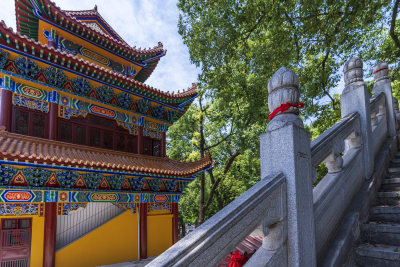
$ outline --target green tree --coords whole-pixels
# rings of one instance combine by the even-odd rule
[[[178,27],[185,43],[189,49],[191,61],[201,68],[198,101],[189,110],[169,131],[170,142],[168,151],[170,156],[177,159],[195,159],[208,152],[216,163],[215,168],[204,173],[189,187],[188,192],[182,201],[181,210],[185,220],[200,223],[213,214],[253,184],[259,179],[259,134],[264,132],[268,121],[267,96],[267,82],[275,71],[282,66],[290,67],[299,75],[301,90],[301,100],[307,105],[302,115],[313,120],[313,133],[318,134],[335,122],[340,113],[340,105],[338,97],[332,94],[332,90],[338,83],[340,79],[339,69],[350,56],[357,55],[364,51],[374,50],[378,39],[382,38],[382,27],[387,21],[386,15],[390,7],[390,1],[349,0],[327,1],[281,1],[259,0],[237,1],[218,0],[214,1],[180,0],[178,6],[181,12]]]

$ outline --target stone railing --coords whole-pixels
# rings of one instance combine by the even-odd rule
[[[164,253],[151,262],[148,266],[217,266],[235,247],[239,243],[249,235],[251,231],[259,225],[262,218],[269,222],[269,225],[274,225],[277,231],[281,231],[286,217],[286,186],[285,177],[281,174],[268,177],[259,182],[227,206],[217,214],[198,227],[193,233],[181,240],[167,251],[169,253]],[[276,252],[276,254],[282,253],[282,249]],[[273,242],[271,245],[277,245]]]
[[[392,97],[391,85],[388,76],[388,66],[384,63],[378,64],[374,69],[375,83],[371,100],[363,78],[363,64],[360,59],[352,58],[346,64],[344,68],[345,87],[341,96],[341,111],[342,119],[310,143],[310,135],[304,129],[302,120],[298,117],[299,100],[298,79],[296,74],[287,68],[281,68],[273,75],[268,85],[269,97],[268,102],[271,112],[279,110],[276,116],[272,118],[260,140],[261,152],[261,174],[262,180],[191,233],[151,262],[148,266],[216,266],[261,222],[264,236],[262,245],[246,264],[246,266],[316,266],[331,245],[335,233],[355,197],[368,180],[373,178],[375,157],[379,154],[386,140],[394,140],[398,126],[396,118],[400,117],[397,100]],[[325,163],[329,171],[313,189],[312,185],[315,181],[317,168],[321,163]],[[353,223],[350,230],[357,237],[359,225]],[[336,260],[321,265],[338,265]],[[338,246],[345,246],[340,241]]]

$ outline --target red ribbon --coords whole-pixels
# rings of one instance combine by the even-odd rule
[[[386,70],[389,68],[383,68],[378,70],[374,72],[372,73],[375,74],[381,71]],[[389,71],[390,71],[390,70],[389,69]]]
[[[279,112],[283,112],[287,110],[291,107],[302,108],[304,108],[304,103],[297,103],[293,104],[288,102],[285,104],[281,104],[281,106],[275,109],[269,116],[269,120],[272,120]]]

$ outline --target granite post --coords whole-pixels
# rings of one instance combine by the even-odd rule
[[[287,183],[287,240],[279,240],[282,236],[286,236],[286,226],[268,225],[268,219],[264,220],[264,233],[268,238],[264,238],[263,247],[273,250],[277,249],[276,244],[282,244],[287,246],[287,266],[304,266],[311,267],[316,266],[315,231],[313,209],[312,178],[310,139],[310,134],[304,130],[303,122],[298,115],[299,89],[299,84],[297,75],[289,69],[283,67],[276,72],[268,83],[269,96],[268,101],[269,108],[271,112],[289,103],[294,105],[276,115],[268,124],[266,133],[260,137],[261,155],[261,178],[271,174],[284,173]]]
[[[374,81],[373,94],[378,94],[382,92],[385,94],[386,102],[387,125],[388,127],[388,134],[391,138],[396,135],[396,119],[394,107],[394,101],[393,97],[392,92],[391,82],[388,76],[389,73],[388,64],[383,62],[377,64],[374,68]]]
[[[363,79],[363,63],[361,59],[356,58],[352,58],[344,65],[344,74],[345,88],[342,93],[341,98],[341,117],[343,118],[355,112],[358,112],[360,116],[361,132],[361,138],[364,162],[364,174],[366,179],[370,179],[374,165],[374,161],[372,141],[370,106],[370,98],[369,93]]]

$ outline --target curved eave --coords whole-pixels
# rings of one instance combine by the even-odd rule
[[[97,4],[94,9],[90,10],[78,10],[80,11],[72,10],[63,10],[64,13],[68,15],[81,22],[84,19],[89,19],[93,20],[94,19],[98,21],[107,32],[109,34],[115,39],[126,45],[128,45],[126,41],[120,36],[118,34],[107,22],[101,15],[97,10]]]
[[[48,0],[16,0],[16,11],[17,29],[22,35],[26,35],[30,38],[32,38],[37,41],[38,39],[38,14],[35,14],[35,10],[39,10],[42,18],[65,30],[101,47],[106,50],[116,54],[130,61],[135,62],[149,59],[161,54],[165,56],[165,51],[163,48],[162,43],[159,42],[157,46],[149,49],[143,49],[130,46],[126,43],[94,30],[67,14],[57,6],[55,3]]]
[[[167,157],[163,158],[129,153],[78,145],[17,134],[8,132],[2,127],[0,130],[0,160],[6,159],[13,161],[17,161],[59,166],[62,165],[83,168],[93,168],[97,169],[118,171],[132,173],[138,173],[177,177],[190,177],[197,173],[213,166],[208,154],[203,158],[197,161],[191,162],[183,162],[172,160]],[[73,159],[70,155],[74,155]]]
[[[157,103],[161,103],[167,106],[174,106],[183,111],[187,108],[197,95],[196,83],[186,91],[175,93],[164,92],[160,90],[133,79],[99,66],[77,57],[54,49],[19,34],[14,32],[5,25],[4,21],[0,21],[0,44],[17,51],[22,54],[37,60],[44,61],[48,64],[77,74],[121,90],[128,93],[133,93],[146,98]],[[80,73],[78,70],[82,70]],[[83,69],[86,74],[83,73]]]

